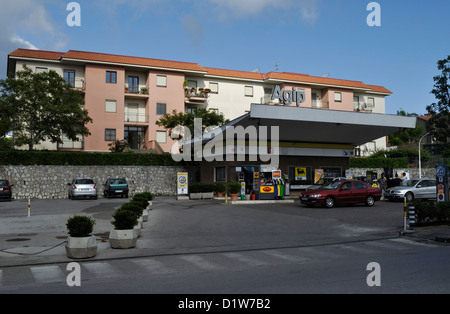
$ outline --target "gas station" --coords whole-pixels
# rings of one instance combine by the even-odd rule
[[[245,194],[247,199],[264,200],[281,200],[285,196],[298,193],[321,178],[328,178],[343,176],[349,167],[349,158],[353,156],[355,147],[405,129],[413,129],[416,125],[416,118],[383,114],[328,110],[292,106],[252,104],[250,112],[222,126],[184,143],[183,150],[190,144],[201,148],[193,151],[195,155],[200,161],[200,182],[241,182],[241,195]]]

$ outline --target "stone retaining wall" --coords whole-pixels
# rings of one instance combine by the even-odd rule
[[[126,177],[129,184],[130,196],[136,193],[147,191],[157,195],[176,195],[176,186],[177,172],[184,171],[183,167],[157,166],[47,166],[0,166],[0,178],[9,180],[14,186],[12,189],[14,199],[41,199],[64,198],[68,197],[68,184],[73,178],[82,177],[92,178],[97,185],[99,198],[103,196],[103,185],[109,177]]]

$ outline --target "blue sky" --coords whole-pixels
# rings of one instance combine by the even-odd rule
[[[77,0],[81,8],[81,27],[69,27],[65,21],[69,13],[66,8],[71,1],[59,0],[0,0],[0,67],[0,78],[5,78],[7,54],[19,47],[61,51],[78,50],[118,54],[198,63],[203,66],[248,71],[258,68],[262,72],[276,71],[302,73],[319,76],[329,73],[330,77],[362,81],[368,84],[381,85],[391,90],[394,94],[386,100],[386,113],[395,114],[399,109],[424,115],[427,106],[435,101],[434,96],[430,93],[433,87],[433,76],[438,74],[436,62],[450,55],[450,0],[416,1],[394,0],[376,1],[381,7],[381,27],[368,27],[366,20],[370,12],[366,9],[371,0],[89,0]]]

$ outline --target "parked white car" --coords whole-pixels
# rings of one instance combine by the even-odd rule
[[[95,183],[92,179],[88,178],[75,178],[77,179],[73,179],[72,183],[68,183],[69,187],[68,194],[69,199],[81,198],[84,197],[97,199],[97,187]]]
[[[436,194],[437,190],[436,185],[436,180],[428,178],[424,178],[420,179],[413,179],[405,181],[401,186],[392,187],[387,189],[385,193],[385,197],[390,200],[394,200],[399,199],[403,200],[406,196],[406,202],[411,202],[417,199],[436,199]]]

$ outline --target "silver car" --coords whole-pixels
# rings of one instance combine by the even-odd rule
[[[401,186],[392,187],[387,189],[385,193],[385,197],[390,200],[401,199],[403,200],[406,196],[406,202],[411,202],[416,199],[436,199],[436,191],[437,193],[436,184],[436,179],[424,178],[422,179],[413,179],[405,181]]]
[[[92,179],[88,178],[77,178],[72,181],[72,183],[68,183],[69,187],[68,194],[69,199],[82,198],[82,197],[91,198],[97,199],[97,187],[95,183]]]

